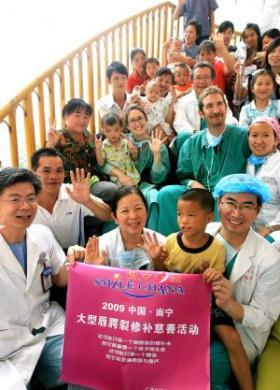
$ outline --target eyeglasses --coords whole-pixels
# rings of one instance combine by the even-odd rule
[[[196,80],[207,80],[211,79],[211,76],[209,75],[206,75],[202,76],[194,76],[193,79]]]
[[[25,203],[25,202],[29,205],[34,205],[37,201],[36,196],[32,196],[25,198],[17,197],[6,199],[2,199],[0,200],[5,201],[15,206],[19,206]]]
[[[142,122],[146,119],[145,118],[144,116],[138,116],[140,117],[130,119],[129,121],[128,119],[128,124],[132,124],[133,125],[137,122]]]
[[[252,204],[241,203],[237,203],[232,201],[220,201],[220,204],[228,211],[236,211],[238,208],[240,212],[249,212],[253,211],[257,209],[257,206]]]

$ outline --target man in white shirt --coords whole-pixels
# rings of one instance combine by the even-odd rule
[[[106,114],[111,113],[115,113],[123,118],[125,110],[130,103],[132,103],[131,99],[131,94],[126,93],[126,89],[128,78],[128,72],[126,67],[122,63],[118,61],[114,61],[107,67],[106,74],[107,80],[111,87],[112,91],[110,94],[104,96],[98,100],[97,104],[99,113],[101,118]],[[134,99],[133,103],[137,103]],[[138,95],[136,99],[139,99]]]
[[[203,129],[207,126],[203,121],[199,113],[198,101],[198,97],[203,90],[212,85],[215,77],[215,72],[212,66],[206,62],[199,62],[194,67],[192,71],[192,77],[193,87],[189,93],[177,101],[174,108],[175,112],[175,117],[173,127],[178,134],[182,132],[189,132],[193,133]],[[237,124],[237,119],[233,117],[231,110],[227,106],[226,123],[229,124]]]
[[[260,356],[264,348],[273,325],[279,316],[280,312],[280,259],[279,254],[271,244],[253,230],[251,226],[255,221],[263,203],[267,202],[270,196],[267,186],[256,178],[246,174],[233,174],[222,178],[217,184],[213,192],[218,201],[218,206],[221,219],[221,223],[217,222],[208,225],[206,231],[217,238],[224,244],[226,251],[226,277],[218,274],[212,284],[212,290],[217,306],[232,317],[235,327],[239,334],[250,363]],[[214,381],[215,377],[220,378],[219,370],[227,371],[226,364],[226,358],[221,351],[215,355],[214,346],[211,353],[212,373],[212,384],[225,385]],[[267,386],[267,390],[273,388]]]
[[[64,315],[63,311],[56,302],[50,302],[49,290],[53,284],[62,287],[67,285],[68,275],[66,263],[66,257],[49,228],[45,226],[31,224],[37,211],[37,203],[36,199],[41,189],[41,184],[37,176],[32,172],[26,169],[14,168],[6,168],[0,171],[0,287],[1,305],[0,328],[0,389],[12,389],[23,390],[30,387],[30,382],[33,372],[38,381],[47,388],[52,388],[62,383],[59,379],[60,375],[64,326]]]
[[[49,148],[44,148],[36,151],[31,158],[31,163],[33,171],[39,176],[42,184],[42,190],[38,196],[37,200],[38,204],[38,210],[34,222],[48,226],[52,231],[56,239],[65,251],[69,246],[79,244],[84,246],[84,217],[88,215],[93,216],[102,221],[106,221],[111,220],[110,207],[100,199],[90,194],[89,182],[89,178],[85,176],[84,171],[77,169],[75,173],[71,173],[72,186],[63,183],[64,179],[64,161],[63,156],[59,151]]]

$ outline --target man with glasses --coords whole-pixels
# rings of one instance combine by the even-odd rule
[[[49,301],[49,291],[52,284],[63,287],[67,284],[68,274],[66,263],[66,256],[48,228],[42,225],[31,225],[37,211],[37,204],[36,199],[41,189],[41,184],[38,178],[33,172],[26,169],[12,168],[5,168],[0,173],[0,290],[1,302],[0,331],[0,377],[1,389],[12,389],[25,390],[29,385],[33,373],[41,384],[49,388],[59,385],[64,327],[64,313],[57,303]]]
[[[193,86],[189,93],[177,101],[174,107],[175,113],[175,117],[173,125],[177,133],[181,137],[180,144],[182,144],[184,140],[188,138],[186,133],[194,133],[205,128],[206,128],[206,123],[200,115],[199,113],[198,98],[201,93],[208,87],[212,85],[215,78],[215,72],[212,66],[207,62],[199,62],[194,67],[192,71],[191,78]],[[231,124],[236,124],[237,120],[233,116],[227,104],[226,123]]]
[[[233,319],[235,327],[239,333],[250,363],[260,356],[264,348],[272,327],[280,313],[280,256],[271,244],[253,230],[252,226],[264,202],[268,201],[270,196],[268,187],[256,178],[243,174],[235,174],[223,177],[215,186],[214,194],[217,199],[221,222],[212,223],[208,225],[207,232],[215,236],[224,244],[226,251],[226,277],[220,274],[212,284],[212,289],[216,304]],[[227,377],[231,371],[227,355],[222,345],[216,341],[211,346],[211,371],[212,389],[225,384]]]

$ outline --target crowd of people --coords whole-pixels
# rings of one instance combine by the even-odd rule
[[[0,368],[1,388],[9,390],[36,387],[36,381],[47,388],[63,385],[60,379],[64,319],[62,290],[54,291],[54,286],[67,287],[69,265],[76,261],[133,269],[202,274],[203,280],[211,285],[213,296],[211,315],[211,390],[228,389],[235,381],[240,389],[276,390],[280,388],[279,366],[280,362],[280,140],[280,32],[275,26],[261,35],[259,26],[249,22],[242,33],[242,45],[232,46],[234,24],[225,20],[214,33],[214,13],[218,5],[215,0],[179,0],[173,18],[184,16],[184,39],[173,38],[164,44],[165,63],[161,64],[157,58],[148,58],[143,48],[133,48],[130,53],[132,73],[120,61],[113,61],[105,72],[111,91],[99,100],[97,106],[101,119],[101,127],[94,137],[87,129],[93,110],[89,103],[75,97],[65,104],[62,114],[64,122],[63,129],[49,128],[45,147],[36,151],[31,158],[32,170],[6,167],[0,171],[0,288],[1,294],[0,345]],[[69,384],[68,388],[83,388]],[[60,305],[55,302],[58,293]],[[55,296],[50,300],[50,290]]]

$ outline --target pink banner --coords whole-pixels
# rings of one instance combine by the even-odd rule
[[[65,382],[91,387],[100,390],[210,390],[209,369],[210,302],[211,294],[209,286],[202,281],[201,275],[193,275],[161,272],[141,271],[78,264],[70,270],[67,303],[62,378]]]

